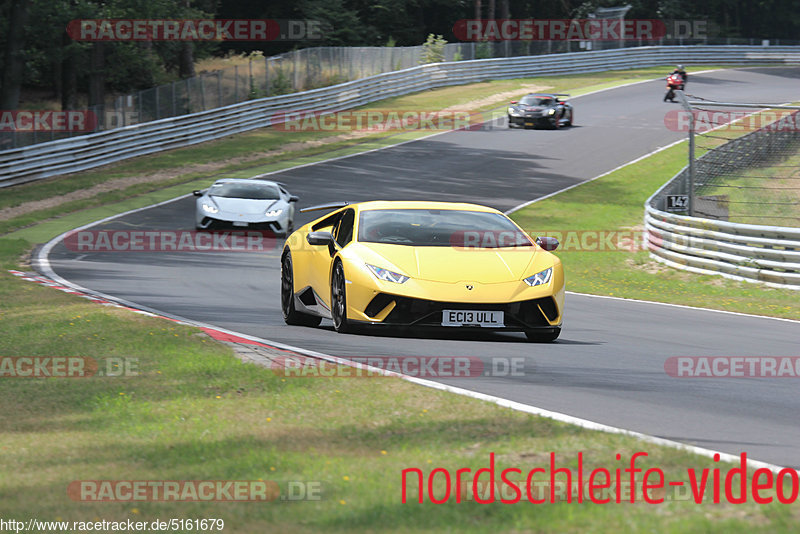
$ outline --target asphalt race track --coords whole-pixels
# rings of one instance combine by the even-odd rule
[[[800,468],[800,425],[796,424],[800,406],[796,379],[693,379],[669,377],[664,369],[665,359],[674,356],[800,356],[800,323],[653,304],[569,294],[562,337],[554,344],[528,344],[522,334],[465,334],[451,331],[407,337],[335,334],[328,320],[319,328],[288,327],[282,321],[279,300],[279,245],[269,253],[74,253],[60,243],[53,248],[49,259],[56,274],[79,285],[178,316],[336,356],[475,356],[483,358],[524,358],[524,374],[441,380],[466,388],[590,420],[734,454],[747,451],[749,458]],[[298,207],[337,200],[408,199],[476,201],[504,210],[595,176],[685,136],[664,127],[664,113],[679,106],[662,102],[664,83],[660,79],[573,99],[577,126],[556,131],[510,130],[501,122],[480,131],[451,132],[388,149],[284,172],[273,176],[302,198]],[[800,69],[764,68],[712,72],[691,77],[688,92],[708,99],[779,103],[799,100]],[[193,229],[194,198],[190,197],[119,218],[95,227],[146,230]],[[295,227],[313,218],[301,214]]]

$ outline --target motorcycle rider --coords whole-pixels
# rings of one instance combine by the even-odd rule
[[[685,85],[687,82],[688,76],[683,66],[684,65],[679,64],[671,74],[667,77],[668,83],[668,91],[664,97],[664,101],[674,102],[674,89],[684,90]],[[681,84],[672,84],[669,79],[670,77],[676,75],[680,76],[681,80]]]
[[[685,87],[685,85],[688,81],[688,75],[685,70],[684,66],[682,64],[678,64],[672,74],[677,74],[681,76],[683,80],[683,84]],[[679,88],[683,90],[683,87]]]

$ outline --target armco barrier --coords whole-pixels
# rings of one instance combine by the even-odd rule
[[[673,214],[656,208],[657,199],[670,192],[676,183],[682,183],[686,168],[651,197],[645,204],[645,228],[650,254],[656,260],[677,268],[702,274],[721,275],[733,279],[765,283],[769,286],[800,290],[800,228],[767,226],[735,223]]]
[[[679,63],[694,64],[800,64],[800,47],[720,46],[670,46],[635,48],[431,64],[383,74],[306,92],[260,99],[188,115],[139,124],[122,128],[0,152],[0,188],[52,176],[85,170],[134,157],[185,146],[271,125],[271,116],[277,112],[290,110],[333,111],[351,108],[387,98],[432,88],[488,80],[614,70]]]
[[[761,282],[771,286],[800,290],[800,228],[745,224],[676,214],[666,211],[666,195],[688,195],[688,168],[685,167],[648,199],[645,205],[645,228],[651,257],[676,268],[704,274],[716,274],[735,279]],[[696,178],[695,194],[698,186],[714,177],[759,164],[775,153],[797,144],[799,138],[796,131],[766,126],[733,140],[707,152],[695,161]]]

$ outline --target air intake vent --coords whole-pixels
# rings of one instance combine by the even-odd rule
[[[365,310],[365,314],[370,317],[375,317],[391,303],[395,299],[390,295],[380,293],[374,297]]]

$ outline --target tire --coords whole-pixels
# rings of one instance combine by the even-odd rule
[[[513,129],[513,126],[510,115],[509,117],[508,115],[508,127],[509,129]]]
[[[346,283],[342,263],[337,260],[334,267],[331,279],[331,314],[335,330],[339,333],[347,333],[353,330],[352,324],[348,321],[347,316]]]
[[[529,330],[525,332],[527,339],[531,342],[543,343],[552,342],[556,340],[559,336],[561,332],[561,328],[557,327],[553,332],[542,332],[534,330]]]
[[[284,320],[287,325],[306,326],[315,326],[319,325],[321,321],[321,317],[302,313],[297,311],[294,304],[293,266],[290,252],[287,249],[282,256],[281,265],[281,307]]]
[[[569,125],[571,128],[574,124],[574,112],[573,110],[570,114],[569,123]]]

